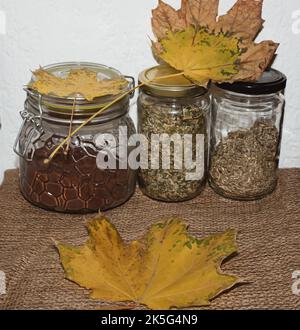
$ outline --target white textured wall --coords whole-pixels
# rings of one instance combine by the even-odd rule
[[[137,75],[139,71],[155,63],[151,55],[148,38],[151,34],[150,19],[151,9],[157,5],[157,0],[18,0],[0,0],[0,45],[0,113],[2,124],[0,135],[0,180],[4,170],[16,166],[16,159],[12,150],[12,145],[20,125],[19,111],[22,110],[25,95],[21,88],[30,79],[30,70],[34,69],[41,65],[64,61],[92,61],[116,67],[125,74]],[[281,167],[300,167],[300,64],[300,0],[265,0],[264,18],[266,19],[265,28],[260,37],[279,41],[281,45],[275,67],[283,71],[288,75],[289,81],[286,97],[287,101]],[[235,0],[221,0],[222,11],[229,8]],[[6,20],[6,34],[1,34],[3,23],[1,11],[5,12]],[[170,4],[179,6],[179,0],[167,0]],[[133,105],[132,114],[135,118],[135,106]],[[294,33],[292,27],[294,22]]]

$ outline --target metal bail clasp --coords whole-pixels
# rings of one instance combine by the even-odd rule
[[[24,110],[20,112],[23,122],[17,136],[13,146],[13,149],[16,154],[27,161],[32,161],[34,152],[34,144],[41,136],[43,132],[41,124],[42,114],[41,101],[40,97],[39,104],[39,108],[40,114],[39,116],[35,116],[28,111],[28,106],[26,100]],[[22,149],[20,146],[20,139],[22,135],[27,124],[31,123],[32,125],[31,129],[29,129],[27,134],[25,143],[24,143]],[[30,158],[25,156],[30,154]]]
[[[123,76],[127,79],[125,80],[129,80],[130,82],[129,88],[130,90],[136,87],[135,78],[131,76]],[[130,98],[133,98],[135,94],[135,91],[132,91],[130,94]]]

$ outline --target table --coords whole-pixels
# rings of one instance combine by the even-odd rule
[[[129,240],[141,237],[150,225],[164,218],[179,217],[189,224],[191,234],[200,237],[221,232],[230,228],[238,230],[239,255],[222,266],[224,270],[238,275],[250,283],[240,286],[214,300],[209,308],[214,309],[300,309],[300,297],[292,293],[292,273],[300,269],[300,169],[281,170],[278,188],[272,195],[262,200],[253,202],[240,202],[227,200],[217,195],[208,186],[200,197],[188,202],[175,204],[160,203],[147,198],[138,190],[131,200],[119,208],[107,212],[106,214],[116,226],[124,238]],[[94,216],[66,215],[44,211],[33,206],[23,199],[19,191],[17,170],[6,171],[5,179],[0,191],[0,271],[6,273],[7,293],[0,296],[0,309],[96,309],[102,306],[100,302],[90,300],[88,296],[89,292],[66,280],[52,239],[68,244],[82,244],[87,240],[87,233],[85,225],[88,218]]]

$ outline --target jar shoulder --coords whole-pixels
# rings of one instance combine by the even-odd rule
[[[149,94],[144,92],[140,92],[138,98],[138,103],[144,105],[154,105],[156,104],[170,106],[170,105],[177,106],[187,105],[190,104],[205,103],[209,104],[210,102],[210,94],[206,93],[202,95],[190,97],[180,97],[176,98],[157,96]]]
[[[203,115],[209,115],[211,104],[211,100],[209,94],[202,95],[197,97],[175,98],[171,98],[155,96],[147,94],[143,92],[139,94],[137,105],[138,103],[138,111],[139,119],[145,116],[144,115],[148,114],[159,119],[169,115],[174,116],[180,116],[186,118],[186,116],[193,118],[197,118],[200,114]]]
[[[224,109],[232,109],[232,111],[237,110],[246,110],[253,111],[270,110],[278,108],[283,106],[285,102],[285,98],[284,94],[280,93],[271,94],[265,95],[248,95],[224,92],[214,92],[212,95],[212,104],[213,108],[217,108],[221,110]]]

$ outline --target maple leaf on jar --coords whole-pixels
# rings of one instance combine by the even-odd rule
[[[198,85],[206,86],[209,81],[218,82],[253,81],[258,80],[271,63],[279,45],[272,41],[264,41],[257,43],[253,42],[263,27],[262,10],[263,0],[238,0],[226,15],[218,16],[219,0],[182,0],[181,8],[177,10],[160,0],[158,7],[153,11],[152,24],[154,34],[158,40],[152,43],[153,53],[158,60],[168,64],[179,72],[183,72],[184,75]]]
[[[104,96],[120,94],[128,84],[126,80],[121,78],[116,80],[108,79],[99,80],[96,73],[87,69],[72,69],[66,77],[59,77],[41,68],[33,72],[36,80],[31,82],[28,87],[38,92],[43,95],[53,95],[59,97],[74,97],[81,96],[85,98],[86,100],[91,101],[96,98]]]

